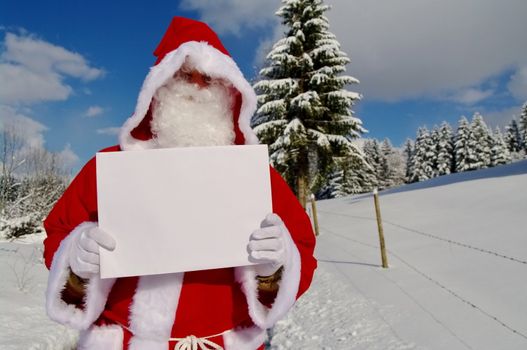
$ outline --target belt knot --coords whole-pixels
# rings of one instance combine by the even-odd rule
[[[171,338],[171,340],[177,341],[176,346],[175,344],[174,350],[225,350],[221,346],[207,339],[208,337],[203,338],[199,338],[193,335],[190,335],[184,338]]]

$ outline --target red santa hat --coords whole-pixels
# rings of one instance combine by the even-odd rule
[[[214,79],[221,79],[227,81],[232,85],[235,98],[233,110],[233,117],[236,135],[235,144],[258,144],[258,140],[250,125],[250,120],[256,108],[256,94],[213,30],[206,23],[181,17],[174,17],[160,43],[154,52],[157,59],[146,78],[140,91],[134,114],[127,120],[121,129],[119,139],[122,150],[150,149],[155,147],[150,126],[152,118],[151,107],[152,99],[157,89],[166,83],[185,63]]]

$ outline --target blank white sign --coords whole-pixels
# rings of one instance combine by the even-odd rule
[[[260,227],[260,223],[272,209],[270,178],[267,145],[244,146],[198,147],[100,153],[96,155],[97,169],[98,218],[100,228],[112,235],[116,241],[116,249],[112,252],[100,248],[102,278],[148,275],[249,265],[247,246],[250,234]]]

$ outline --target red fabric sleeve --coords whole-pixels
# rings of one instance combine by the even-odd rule
[[[271,176],[273,211],[281,217],[289,231],[293,240],[296,245],[301,257],[301,275],[299,288],[297,298],[301,296],[310,286],[314,272],[317,266],[317,262],[313,255],[316,241],[310,219],[292,191],[276,170],[271,167]]]
[[[84,166],[57,202],[44,221],[44,226],[47,236],[44,242],[44,257],[46,268],[50,268],[53,257],[61,242],[68,234],[80,224],[87,221],[98,221],[97,206],[96,167],[95,156]],[[114,146],[103,150],[100,152],[119,151],[119,146]]]

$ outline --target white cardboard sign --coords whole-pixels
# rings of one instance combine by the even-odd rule
[[[272,209],[270,178],[267,145],[230,146],[163,149],[98,153],[96,157],[97,165],[98,218],[100,227],[116,239],[116,249],[112,252],[100,248],[102,278],[148,275],[249,265],[247,246],[250,234],[259,227],[261,222]]]

